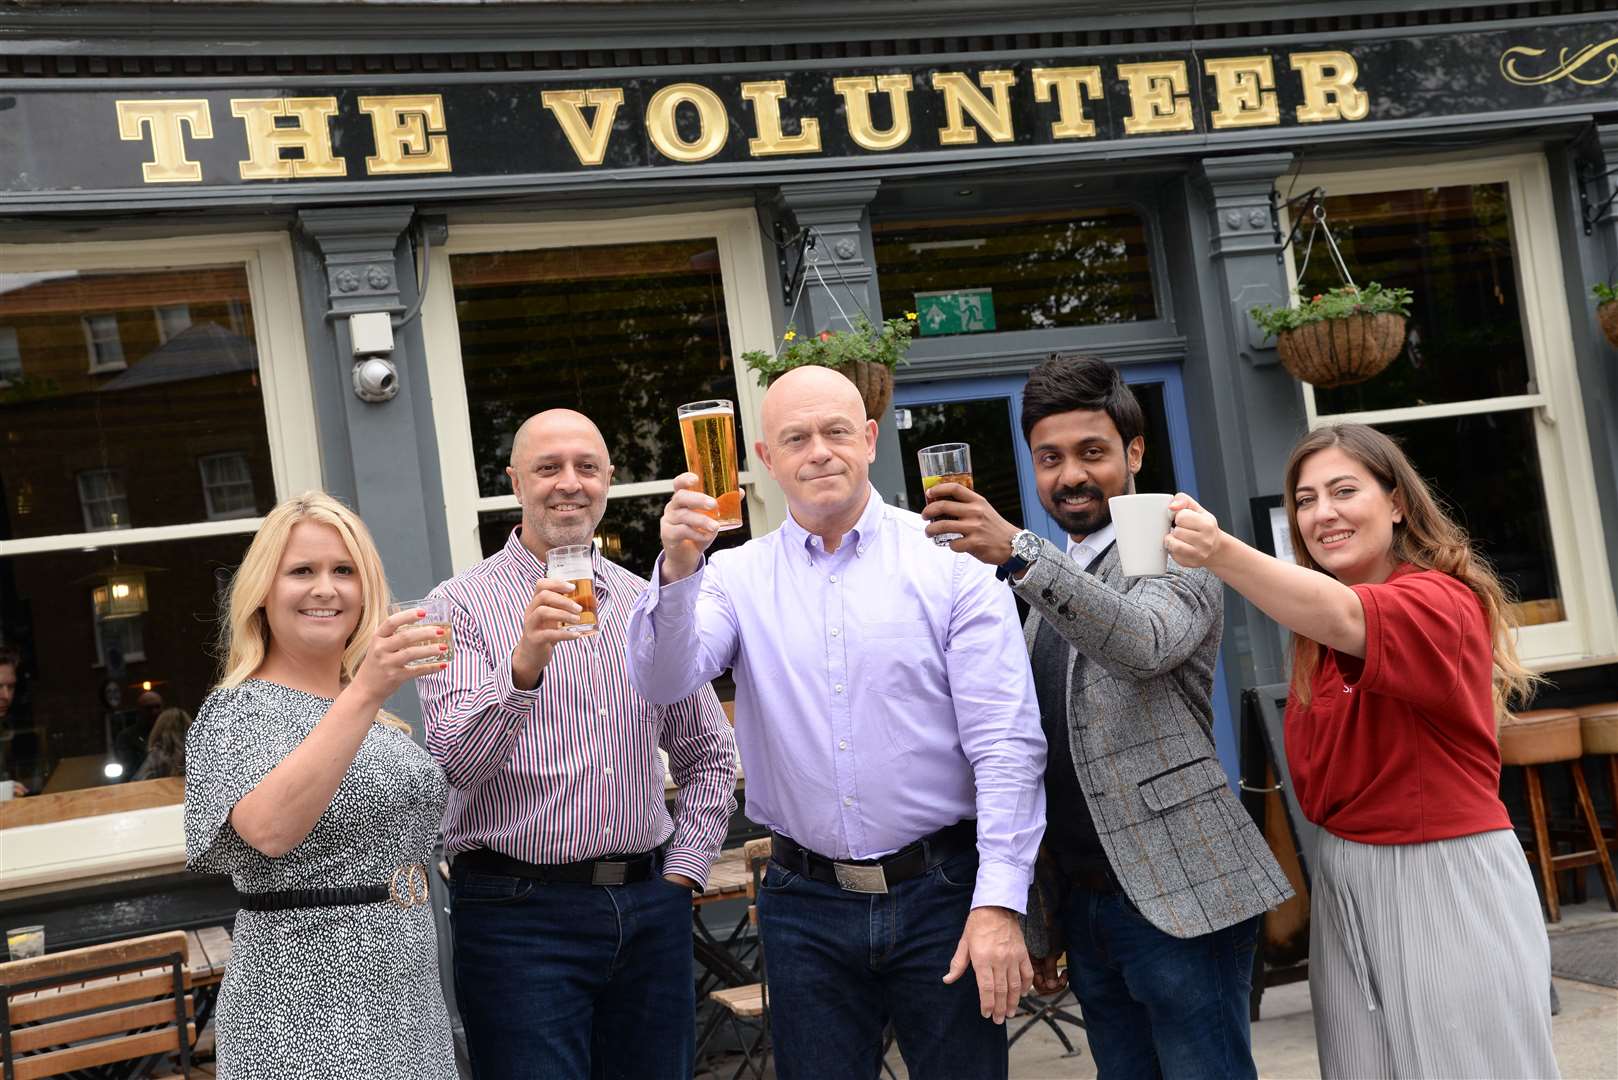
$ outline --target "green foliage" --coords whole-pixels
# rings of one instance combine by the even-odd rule
[[[1256,324],[1270,336],[1305,325],[1330,319],[1343,318],[1355,314],[1374,314],[1387,313],[1409,316],[1412,291],[1405,288],[1385,289],[1375,281],[1360,288],[1342,286],[1314,296],[1294,307],[1254,307],[1250,313]]]
[[[918,318],[914,312],[908,312],[901,318],[888,319],[874,325],[863,314],[856,316],[851,329],[843,331],[824,331],[818,335],[803,337],[790,328],[784,336],[782,348],[774,355],[761,350],[745,352],[742,357],[748,368],[760,374],[766,382],[793,368],[810,365],[839,367],[861,360],[883,364],[891,369],[902,363],[913,340]]]
[[[1618,283],[1601,282],[1594,285],[1592,291],[1596,298],[1602,302],[1618,301]]]

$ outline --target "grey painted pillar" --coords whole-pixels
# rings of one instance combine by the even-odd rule
[[[1293,161],[1288,153],[1205,159],[1187,190],[1189,227],[1194,256],[1202,267],[1194,316],[1201,319],[1204,349],[1187,360],[1187,393],[1214,422],[1200,425],[1194,435],[1200,476],[1218,505],[1211,507],[1229,531],[1252,543],[1255,531],[1249,499],[1279,493],[1286,455],[1305,425],[1299,385],[1280,368],[1273,343],[1265,341],[1247,313],[1255,305],[1285,303],[1290,289],[1271,222],[1269,192]],[[1282,681],[1286,670],[1281,629],[1235,594],[1227,591],[1227,644],[1233,713],[1241,687]]]
[[[817,334],[822,331],[846,329],[845,321],[865,311],[874,324],[882,319],[869,217],[869,204],[878,190],[879,180],[788,185],[780,190],[781,205],[799,227],[813,230],[818,240],[807,255],[802,296],[793,323],[800,334]],[[889,503],[904,506],[904,481],[896,428],[891,408],[879,421],[877,457],[871,468],[871,481]]]
[[[414,271],[405,234],[415,212],[409,205],[301,211],[298,225],[319,259],[320,279],[304,282],[310,358],[317,395],[324,471],[333,492],[348,501],[364,519],[378,545],[394,595],[406,599],[422,596],[436,583],[433,534],[444,530],[441,496],[429,502],[426,491],[440,491],[421,337],[414,325],[395,329],[392,359],[399,371],[397,396],[374,404],[357,397],[350,377],[354,366],[347,314],[380,311],[398,313],[415,299]],[[389,700],[388,707],[412,722],[420,739],[419,705],[413,689],[406,687]]]

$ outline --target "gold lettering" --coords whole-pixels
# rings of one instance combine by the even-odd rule
[[[231,99],[232,115],[244,120],[249,158],[239,163],[240,179],[249,180],[345,176],[346,162],[333,157],[328,120],[338,111],[335,97],[304,98]],[[281,117],[295,117],[296,126],[278,127],[274,120]],[[282,152],[295,149],[301,151],[301,158],[284,158]]]
[[[932,75],[932,87],[942,93],[947,124],[939,130],[939,140],[942,145],[969,145],[978,142],[978,129],[965,123],[963,114],[969,114],[995,142],[1009,142],[1014,136],[1008,91],[1016,82],[1016,74],[1007,70],[991,70],[980,73],[977,83],[993,95],[992,104],[964,72],[939,72]]]
[[[707,160],[722,150],[728,138],[728,119],[723,102],[713,91],[695,83],[677,83],[664,87],[655,93],[647,103],[645,123],[654,147],[671,160],[687,163],[695,163]],[[699,134],[689,142],[680,135],[676,122],[678,106],[687,102],[696,108],[699,122]]]
[[[783,135],[780,103],[786,92],[785,80],[746,82],[741,85],[742,97],[753,104],[758,132],[758,136],[748,141],[749,154],[754,157],[797,153],[818,153],[821,149],[818,119],[804,118],[799,121],[799,134],[792,136]]]
[[[867,150],[884,151],[903,145],[911,136],[911,124],[907,98],[913,88],[913,78],[906,74],[890,74],[881,76],[845,77],[833,79],[833,90],[844,98],[844,108],[849,134],[856,144]],[[872,123],[870,96],[879,91],[888,95],[892,120],[887,130],[877,130]]]
[[[194,139],[212,139],[213,135],[208,101],[204,99],[116,100],[116,108],[120,139],[126,141],[141,141],[143,127],[149,130],[154,160],[141,164],[144,183],[198,182],[203,178],[200,164],[186,157],[183,125],[188,125]]]
[[[1290,67],[1301,75],[1304,104],[1297,107],[1296,116],[1299,123],[1316,123],[1337,120],[1361,120],[1368,114],[1368,95],[1355,86],[1358,74],[1357,63],[1349,53],[1341,51],[1324,51],[1290,55]]]
[[[1249,56],[1205,60],[1205,71],[1215,81],[1217,108],[1210,116],[1212,129],[1222,129],[1277,125],[1279,121],[1279,109],[1275,86],[1273,62],[1269,56]]]
[[[1182,61],[1162,61],[1136,64],[1120,64],[1117,69],[1119,77],[1127,83],[1132,113],[1123,120],[1125,135],[1195,130],[1189,92],[1187,67]]]
[[[1031,72],[1036,102],[1051,102],[1053,87],[1059,109],[1059,119],[1052,123],[1051,132],[1054,139],[1089,138],[1096,136],[1096,125],[1084,115],[1084,99],[1086,95],[1093,101],[1103,96],[1101,69],[1097,66],[1063,68],[1036,68]]]
[[[381,175],[450,172],[452,168],[442,94],[416,94],[385,96],[363,96],[358,99],[358,109],[371,117],[376,154],[366,158],[367,175]]]
[[[580,163],[589,166],[600,165],[604,159],[614,120],[624,100],[622,88],[598,88],[586,90],[546,91],[541,93],[542,107],[554,113]],[[591,106],[595,111],[591,122],[586,124],[580,110]]]

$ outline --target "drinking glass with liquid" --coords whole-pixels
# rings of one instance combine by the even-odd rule
[[[593,582],[592,543],[551,548],[547,554],[546,565],[547,577],[553,580],[570,582],[573,588],[568,597],[582,608],[579,623],[562,625],[561,629],[582,636],[597,633],[598,627]]]
[[[443,597],[430,597],[417,600],[394,603],[390,608],[390,613],[396,614],[405,611],[421,611],[426,613],[416,622],[404,624],[409,626],[443,629],[443,636],[440,643],[446,645],[446,650],[440,656],[410,661],[405,667],[419,667],[439,664],[450,660],[454,650],[453,631],[450,614],[450,601]]]
[[[969,445],[965,443],[945,443],[923,448],[918,451],[918,456],[922,485],[925,492],[943,483],[957,483],[969,489],[973,489],[973,481]],[[934,543],[943,546],[962,537],[960,533],[940,533],[932,537]]]
[[[739,486],[733,401],[714,399],[680,405],[677,410],[688,470],[698,476],[702,492],[715,500],[718,506],[708,514],[715,519],[721,532],[742,526],[741,493]]]

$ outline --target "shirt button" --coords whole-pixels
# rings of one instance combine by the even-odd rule
[[[838,746],[839,750],[847,750],[847,744],[846,740],[839,740]]]
[[[854,799],[850,796],[844,796],[843,802],[845,806],[852,806]]]
[[[604,774],[609,777],[614,775],[614,769],[610,766],[604,767]]]
[[[604,826],[602,830],[603,834],[610,834],[611,830],[611,826]]]
[[[831,583],[837,583],[839,580],[838,575],[834,574],[828,576]]]
[[[843,692],[844,688],[843,684],[839,683],[834,685],[834,692],[840,694]]]
[[[609,715],[609,710],[605,708],[600,708],[598,711],[598,715],[602,718],[607,718]]]
[[[830,631],[830,636],[834,638],[838,637],[840,634],[840,628],[832,628]]]

